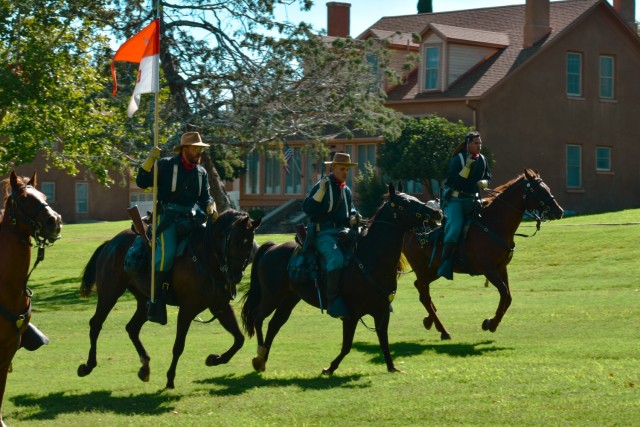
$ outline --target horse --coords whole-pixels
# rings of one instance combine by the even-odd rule
[[[203,230],[191,233],[187,238],[187,248],[175,260],[172,275],[172,288],[175,304],[179,307],[172,362],[167,372],[166,389],[174,389],[177,363],[184,349],[186,337],[191,323],[199,313],[207,309],[233,337],[234,341],[231,347],[221,355],[210,353],[205,362],[208,367],[227,363],[243,345],[244,338],[230,302],[236,295],[236,285],[241,281],[253,247],[255,232],[262,219],[253,220],[247,213],[230,209],[221,213],[217,220],[208,219]],[[89,260],[83,272],[80,292],[82,296],[89,297],[95,284],[98,297],[95,313],[90,320],[90,348],[87,362],[78,367],[77,374],[81,377],[88,376],[97,365],[96,345],[103,323],[121,295],[127,290],[133,294],[137,302],[136,310],[126,326],[126,330],[138,354],[142,364],[138,372],[138,378],[146,383],[150,379],[150,358],[139,337],[140,331],[147,320],[147,303],[150,293],[150,259],[147,268],[141,273],[127,273],[124,268],[125,255],[136,237],[136,232],[127,229],[100,245]]]
[[[376,333],[389,372],[396,372],[389,349],[388,330],[391,303],[397,288],[397,267],[400,260],[403,236],[410,229],[441,218],[441,212],[430,208],[415,197],[399,192],[390,183],[388,198],[378,209],[370,221],[366,236],[359,238],[352,260],[345,268],[342,277],[342,294],[350,315],[342,320],[343,339],[340,353],[322,373],[331,376],[351,349],[358,319],[369,313],[374,319]],[[264,371],[273,340],[280,329],[288,319],[293,309],[301,299],[315,307],[326,305],[326,296],[320,300],[319,292],[311,281],[306,283],[294,282],[289,278],[287,266],[296,246],[295,241],[277,245],[268,241],[259,248],[252,266],[249,291],[243,296],[241,316],[244,328],[249,337],[257,336],[257,355],[252,361],[255,371]],[[266,338],[263,338],[262,328],[263,320],[274,312],[269,323]]]
[[[44,248],[49,246],[60,238],[62,223],[61,216],[47,204],[45,195],[36,189],[38,173],[34,172],[31,178],[19,177],[12,171],[8,180],[4,180],[5,188],[4,210],[0,217],[0,425],[5,425],[2,419],[1,408],[8,374],[13,357],[19,348],[24,345],[23,335],[29,326],[31,315],[31,291],[27,286],[31,255],[32,237],[38,249],[38,261],[44,258]]]
[[[513,255],[515,246],[514,237],[525,213],[530,212],[536,217],[538,230],[542,220],[548,219],[553,220],[562,218],[564,211],[552,194],[548,185],[543,181],[538,172],[531,169],[525,169],[523,174],[490,191],[490,196],[484,200],[480,212],[480,216],[471,222],[466,237],[455,253],[454,272],[472,275],[484,275],[487,281],[496,287],[500,295],[499,303],[493,318],[482,321],[482,330],[495,332],[512,301],[507,269]],[[430,284],[438,278],[437,271],[441,260],[442,242],[435,233],[429,238],[412,233],[406,235],[403,246],[403,253],[414,272],[417,279],[414,284],[419,293],[420,302],[424,305],[428,314],[423,320],[424,327],[428,330],[434,325],[441,335],[441,340],[449,340],[451,336],[442,324],[436,313],[436,307],[430,295]]]

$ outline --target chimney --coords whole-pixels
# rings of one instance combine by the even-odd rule
[[[351,4],[338,2],[327,2],[327,35],[337,37],[348,37],[350,33],[350,10]]]
[[[635,21],[635,0],[614,0],[613,5],[614,8],[625,22],[631,27],[634,32],[637,32],[638,28]]]
[[[523,47],[526,48],[530,47],[551,32],[550,21],[550,4],[549,0],[527,0],[525,7],[525,23],[524,30]]]

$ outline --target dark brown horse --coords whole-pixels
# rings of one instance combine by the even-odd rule
[[[7,376],[13,357],[22,343],[22,335],[28,327],[31,317],[31,290],[27,287],[28,273],[31,257],[32,237],[40,251],[60,238],[62,220],[60,215],[53,210],[46,202],[46,197],[36,189],[37,179],[36,173],[30,178],[20,178],[12,170],[7,186],[7,180],[3,181],[6,188],[3,214],[0,215],[0,417],[0,424],[4,426],[2,419],[1,406],[5,390]]]
[[[563,215],[563,210],[537,172],[527,168],[523,174],[491,191],[492,196],[485,200],[478,219],[471,223],[465,241],[457,250],[454,265],[454,272],[475,275],[482,275],[497,288],[500,294],[500,299],[494,318],[483,320],[482,329],[495,332],[512,301],[509,285],[507,267],[512,258],[515,246],[514,237],[525,212],[533,212],[538,220],[538,227],[542,219],[560,219]],[[424,327],[429,330],[434,323],[441,334],[441,340],[450,339],[450,336],[438,318],[435,305],[430,297],[430,284],[438,278],[437,271],[439,266],[442,249],[441,239],[417,237],[413,232],[405,237],[403,252],[418,278],[414,284],[420,294],[420,300],[429,314],[423,320]]]
[[[396,371],[389,351],[388,332],[390,305],[397,287],[397,267],[400,259],[403,237],[406,231],[430,221],[441,218],[440,212],[432,209],[414,197],[401,193],[396,193],[394,187],[390,184],[388,199],[377,211],[365,236],[358,241],[353,261],[344,269],[342,293],[351,316],[343,320],[343,338],[341,352],[322,373],[331,375],[351,349],[355,330],[359,319],[366,314],[373,316],[380,346],[389,372]],[[296,246],[294,242],[277,245],[269,241],[260,247],[253,262],[250,288],[244,298],[242,313],[244,327],[250,337],[256,333],[258,346],[257,357],[253,359],[254,369],[264,372],[272,343],[277,333],[288,319],[293,309],[301,299],[316,307],[320,307],[319,295],[313,283],[292,283],[288,277],[287,266]],[[272,313],[265,340],[263,339],[262,322]],[[321,304],[326,307],[326,296]]]
[[[173,359],[167,374],[166,388],[173,389],[178,360],[184,349],[186,336],[193,319],[207,308],[234,338],[232,346],[222,355],[210,354],[206,360],[207,367],[227,363],[242,346],[244,339],[230,302],[236,295],[236,286],[242,278],[254,243],[255,231],[261,220],[253,220],[244,212],[227,210],[214,222],[208,221],[203,231],[190,234],[185,252],[175,259],[172,280],[175,303],[179,308],[176,337],[173,348]],[[125,254],[137,236],[130,230],[125,230],[97,248],[87,265],[82,277],[81,292],[82,296],[89,296],[95,283],[98,295],[96,311],[90,322],[90,339],[91,345],[87,362],[79,366],[77,372],[80,377],[88,375],[97,366],[96,345],[103,323],[121,295],[128,289],[137,299],[137,308],[126,329],[142,363],[137,376],[143,381],[148,381],[150,376],[149,357],[139,337],[140,330],[147,319],[147,303],[150,292],[149,266],[143,274],[128,274],[124,269]]]

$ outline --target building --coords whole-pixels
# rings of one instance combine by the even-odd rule
[[[422,117],[433,114],[473,126],[481,132],[485,145],[494,153],[496,161],[493,171],[495,185],[508,181],[529,167],[539,170],[562,206],[569,211],[598,212],[640,207],[640,171],[632,160],[640,158],[640,145],[635,140],[640,130],[636,103],[640,98],[640,40],[635,23],[635,0],[614,0],[612,7],[606,0],[527,0],[525,5],[494,7],[451,12],[382,17],[357,38],[387,40],[399,74],[408,53],[418,54],[421,59],[412,72],[405,74],[401,85],[385,87],[388,95],[387,105],[409,116]],[[317,178],[319,163],[316,159],[302,158],[299,153],[300,143],[293,142],[295,172],[285,172],[277,160],[249,157],[248,172],[240,181],[240,203],[243,208],[278,206],[290,199],[303,197]],[[374,162],[380,138],[333,141],[330,151],[346,151],[361,166],[367,161]],[[328,2],[328,36],[349,35],[349,3]]]

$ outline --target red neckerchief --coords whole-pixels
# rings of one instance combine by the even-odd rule
[[[339,187],[341,190],[346,186],[346,182],[339,182],[337,179],[334,175],[331,175],[331,176],[334,181]]]
[[[479,158],[479,154],[473,154],[472,153],[471,158],[475,160]]]
[[[189,163],[185,160],[183,156],[181,155],[180,157],[182,164],[185,168],[188,172],[189,171],[193,170],[196,166],[196,164]]]

